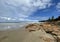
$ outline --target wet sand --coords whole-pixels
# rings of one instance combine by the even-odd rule
[[[23,42],[23,41],[28,34],[28,32],[27,32],[22,28],[19,29],[10,31],[1,31],[0,34],[0,42]]]
[[[12,30],[0,31],[0,42],[25,42],[25,39],[26,41],[29,37],[30,33],[31,32],[29,32],[25,30],[25,26],[29,24],[27,24],[22,27],[18,29]],[[31,39],[33,35],[31,33],[32,36],[31,37],[30,35]]]

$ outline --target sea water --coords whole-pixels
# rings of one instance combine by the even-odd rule
[[[15,29],[23,27],[26,23],[0,23],[0,31],[3,30]]]
[[[11,28],[11,30],[23,27],[29,24],[34,23],[38,23],[36,22],[19,22],[15,23],[0,23],[0,31],[3,30],[10,30]]]

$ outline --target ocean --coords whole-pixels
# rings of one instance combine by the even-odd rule
[[[26,23],[0,23],[0,31],[5,30],[15,29],[23,27]]]
[[[33,23],[35,22],[20,22],[18,23],[0,23],[0,31],[7,30],[9,30],[12,29],[10,30],[20,28],[28,24]]]

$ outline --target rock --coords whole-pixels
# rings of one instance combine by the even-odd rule
[[[45,23],[43,24],[39,24],[35,23],[37,24],[28,24],[30,25],[26,26],[26,30],[27,29],[31,31],[35,31],[38,30],[42,28],[47,32],[51,32],[60,31],[60,28],[58,26]]]
[[[26,30],[32,33],[33,34],[30,34],[32,37],[30,37],[31,39],[33,36],[33,41],[34,40],[37,40],[33,42],[60,42],[60,28],[58,26],[47,23],[43,23],[45,24],[28,24],[30,25],[26,26]],[[39,36],[40,40],[38,38]],[[35,32],[32,32],[33,31]],[[59,36],[58,37],[58,35],[59,35]],[[35,38],[36,38],[37,39],[35,39]],[[32,42],[32,41],[31,40],[31,42]]]
[[[60,36],[57,36],[57,42],[60,42]]]
[[[30,32],[30,34],[25,38],[24,42],[56,42],[53,36],[49,34],[48,34],[42,29],[32,32]]]
[[[28,24],[30,25],[26,26],[26,28],[29,32],[39,30],[40,28],[38,24]]]

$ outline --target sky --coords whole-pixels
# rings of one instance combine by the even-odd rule
[[[46,20],[50,17],[53,16],[56,18],[56,17],[60,16],[60,0],[0,0],[0,22],[13,22],[26,21],[33,21]]]

